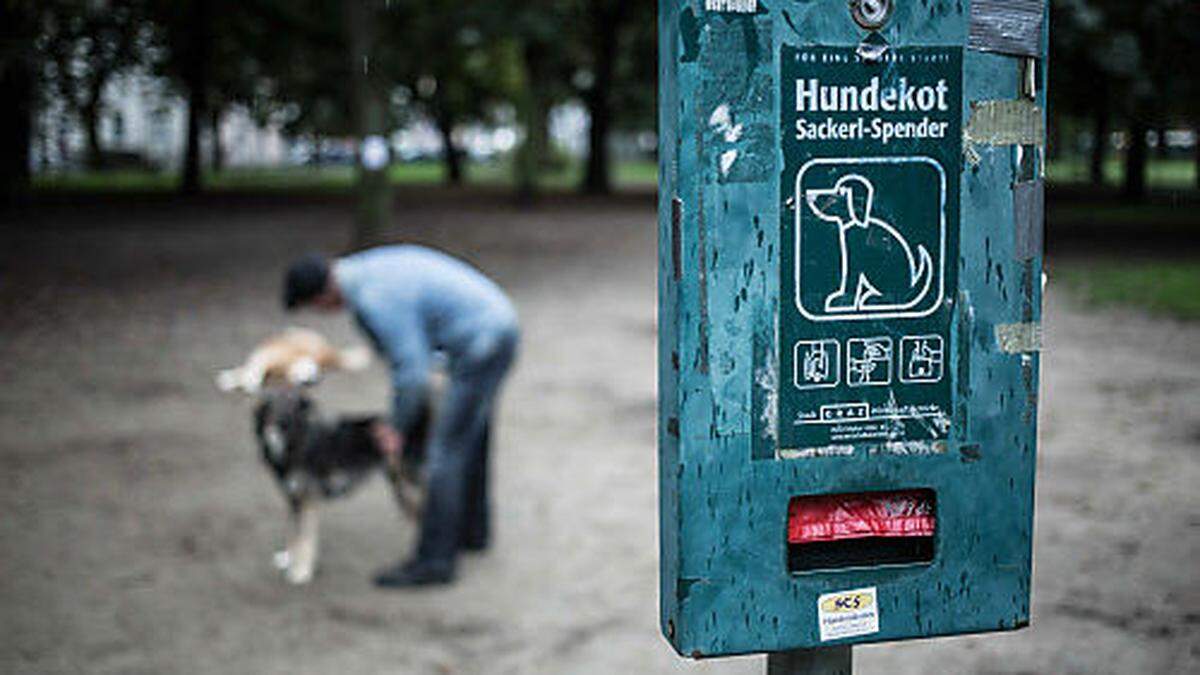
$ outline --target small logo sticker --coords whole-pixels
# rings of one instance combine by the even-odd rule
[[[821,642],[877,633],[879,629],[879,614],[876,587],[864,588],[820,595],[817,603],[820,638]]]

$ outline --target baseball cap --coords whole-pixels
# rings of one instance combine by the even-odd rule
[[[285,309],[292,310],[308,302],[325,290],[328,282],[329,274],[329,264],[324,257],[317,254],[308,254],[292,263],[286,271],[284,283],[283,302]]]

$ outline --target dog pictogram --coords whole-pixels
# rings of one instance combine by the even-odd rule
[[[805,196],[808,208],[822,221],[835,224],[838,229],[840,271],[837,288],[825,298],[825,311],[832,313],[860,312],[865,313],[904,311],[920,305],[930,292],[935,274],[932,257],[924,245],[918,245],[915,252],[898,228],[873,215],[876,189],[871,181],[859,174],[847,174],[838,179],[833,187],[825,189],[806,189]]]

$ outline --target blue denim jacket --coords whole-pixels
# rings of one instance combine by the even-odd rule
[[[337,260],[332,269],[339,288],[361,327],[390,365],[393,388],[393,422],[398,429],[406,429],[425,395],[430,370],[437,351],[445,355],[451,372],[470,364],[474,353],[495,343],[497,335],[517,332],[517,316],[512,302],[497,284],[466,263],[443,253],[418,245],[396,245],[372,249]]]

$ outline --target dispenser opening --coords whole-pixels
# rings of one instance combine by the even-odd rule
[[[898,491],[799,496],[791,499],[788,511],[788,569],[792,572],[928,563],[933,560],[935,536],[937,525],[935,492],[927,488]]]

